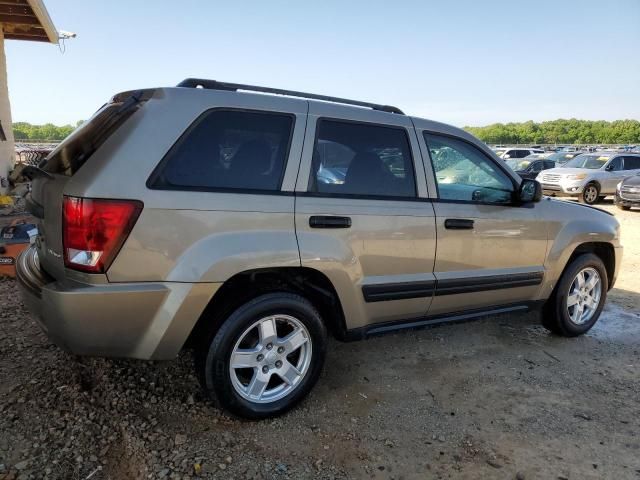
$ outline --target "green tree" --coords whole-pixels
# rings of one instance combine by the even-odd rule
[[[84,121],[78,121],[75,126],[71,125],[67,125],[57,126],[51,123],[49,123],[42,125],[35,125],[25,122],[17,122],[13,124],[14,139],[24,141],[31,140],[60,141],[67,137],[76,127],[80,125]]]
[[[539,143],[552,144],[640,144],[640,120],[618,120],[613,122],[580,120],[573,118],[571,119],[561,119],[537,123],[532,121],[505,124],[499,123],[489,125],[482,127],[463,127],[469,132],[476,136],[486,143],[493,144],[505,143],[510,144],[535,144]]]

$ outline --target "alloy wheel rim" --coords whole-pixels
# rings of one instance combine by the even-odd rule
[[[592,202],[596,199],[597,195],[597,191],[595,187],[591,186],[589,186],[586,191],[586,195],[585,196],[588,202]]]
[[[593,316],[599,305],[602,292],[602,282],[598,272],[595,268],[589,267],[579,271],[571,284],[567,298],[567,312],[571,322],[577,325],[582,325],[588,322]]]
[[[289,315],[278,314],[262,318],[254,323],[241,334],[232,351],[229,364],[231,382],[236,392],[243,398],[254,403],[272,403],[289,395],[297,388],[309,370],[312,354],[312,346],[308,330],[300,320]]]

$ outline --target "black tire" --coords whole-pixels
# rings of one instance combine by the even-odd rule
[[[261,295],[245,303],[228,316],[217,331],[202,342],[196,350],[196,368],[201,385],[210,398],[225,410],[243,418],[256,420],[280,415],[291,409],[309,393],[320,376],[326,355],[327,335],[326,328],[318,312],[310,302],[301,296],[285,292],[277,292]],[[231,353],[242,335],[250,326],[260,319],[275,314],[288,315],[300,321],[308,331],[311,348],[311,359],[305,375],[287,396],[269,403],[256,403],[242,397],[236,390],[231,379],[230,366]]]
[[[593,254],[587,253],[576,257],[565,269],[551,297],[547,300],[542,313],[542,325],[552,332],[567,337],[573,337],[581,335],[589,331],[598,320],[606,301],[608,286],[607,271],[601,259]],[[598,273],[602,282],[600,299],[598,305],[591,318],[586,323],[579,325],[572,321],[567,310],[567,297],[572,284],[579,272],[588,267],[594,268]]]
[[[600,188],[598,184],[592,182],[588,184],[584,187],[583,192],[579,196],[579,201],[586,204],[591,205],[598,203],[600,199]],[[593,194],[593,189],[595,189],[595,194]]]

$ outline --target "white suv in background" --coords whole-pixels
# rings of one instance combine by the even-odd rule
[[[515,159],[524,158],[530,155],[535,154],[543,154],[545,153],[543,149],[533,148],[501,148],[497,149],[494,149],[494,151],[498,157],[505,160],[510,159]]]
[[[614,195],[616,191],[616,186],[626,177],[640,173],[640,154],[620,152],[598,152],[581,154],[560,167],[543,171],[535,179],[542,184],[543,192],[548,195],[569,196],[578,197],[580,201],[589,204],[594,204],[607,195]]]

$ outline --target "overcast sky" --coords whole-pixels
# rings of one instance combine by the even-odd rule
[[[6,41],[9,87],[14,121],[64,124],[87,118],[114,93],[134,88],[173,85],[191,76],[299,90],[395,105],[408,113],[461,126],[502,122],[564,118],[605,119],[640,118],[640,0],[502,0],[392,1],[215,1],[113,0],[105,1],[69,0],[44,0],[56,28],[77,33],[77,38],[67,41],[64,55],[52,44]]]

